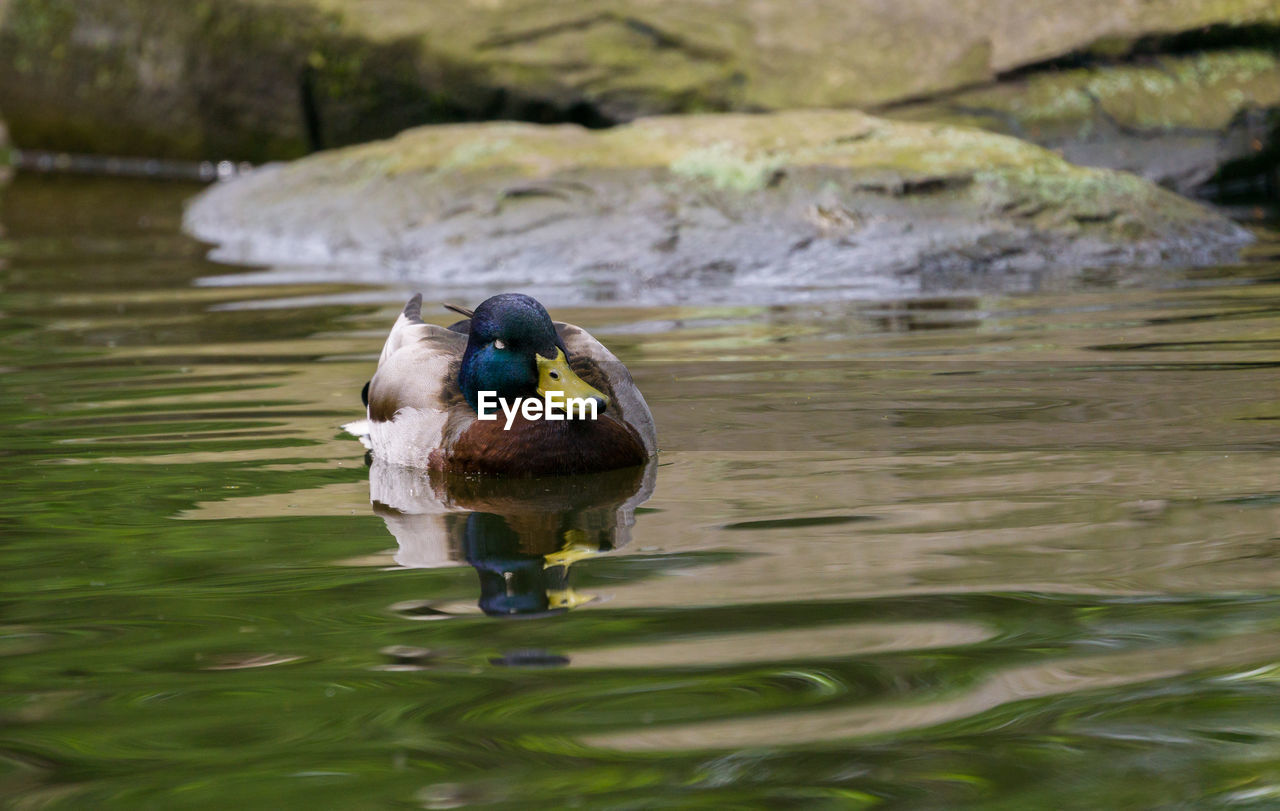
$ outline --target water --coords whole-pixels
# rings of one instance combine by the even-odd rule
[[[1280,262],[1268,244],[1245,266],[1194,271],[1096,273],[1079,286],[1033,293],[779,307],[561,307],[554,314],[591,328],[629,364],[656,415],[663,451],[657,467],[573,488],[547,483],[503,487],[415,478],[365,465],[361,448],[337,427],[354,416],[384,333],[408,290],[278,278],[205,262],[202,248],[177,234],[181,201],[195,186],[26,176],[0,194],[0,353],[4,483],[0,519],[0,795],[10,807],[404,807],[1259,808],[1280,806]]]

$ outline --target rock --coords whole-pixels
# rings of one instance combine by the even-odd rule
[[[424,52],[420,43],[398,40],[375,42],[352,33],[334,16],[305,3],[216,0],[176,3],[165,0],[0,0],[0,109],[5,109],[15,143],[27,148],[159,158],[261,160],[300,156],[317,147],[353,143],[390,135],[416,123],[486,117],[518,107],[494,101],[495,90],[482,88],[444,59]]]
[[[364,35],[376,39],[421,36],[462,64],[481,65],[496,87],[528,88],[563,105],[585,101],[613,121],[645,114],[707,110],[767,110],[803,107],[863,107],[959,87],[1090,46],[1101,39],[1113,43],[1219,25],[1280,24],[1280,7],[1272,0],[902,0],[815,0],[804,3],[763,3],[752,0],[720,0],[713,2],[602,0],[588,5],[540,0],[492,0],[431,4],[408,0],[382,0],[373,14],[364,0],[316,0],[326,11],[351,12],[344,20]]]
[[[1194,193],[1219,172],[1262,161],[1268,149],[1280,148],[1267,111],[1280,110],[1280,59],[1273,50],[1237,49],[1180,56],[1155,56],[1134,64],[1100,65],[1071,70],[1038,73],[897,108],[889,115],[907,120],[931,120],[971,124],[1025,138],[1059,151],[1071,162],[1130,171],[1183,193]]]
[[[541,0],[201,0],[0,0],[0,108],[6,109],[16,142],[29,148],[171,157],[258,160],[300,155],[311,147],[358,143],[422,123],[499,118],[603,125],[654,113],[869,106],[932,95],[992,80],[1003,73],[1080,50],[1213,26],[1274,26],[1280,24],[1280,5],[1272,0],[817,0],[801,4],[747,0],[602,0],[589,4]]]
[[[322,153],[289,164],[269,166],[208,189],[188,207],[185,223],[191,234],[219,245],[216,257],[242,263],[341,264],[343,279],[395,280],[434,290],[444,287],[568,286],[581,298],[678,302],[694,292],[703,299],[767,301],[853,294],[894,296],[932,289],[1025,286],[1046,275],[1114,264],[1200,264],[1230,260],[1249,235],[1222,216],[1129,174],[1075,167],[1051,152],[1019,140],[974,129],[887,121],[855,112],[793,111],[763,115],[715,114],[646,119],[605,131],[521,124],[454,125],[414,129],[388,141]]]

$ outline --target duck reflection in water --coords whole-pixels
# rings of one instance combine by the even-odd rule
[[[636,507],[649,499],[656,479],[656,463],[588,475],[514,479],[470,476],[406,468],[374,460],[370,469],[370,499],[398,544],[395,562],[408,568],[435,568],[468,564],[478,571],[480,590],[479,607],[487,615],[501,617],[535,617],[564,612],[597,597],[576,593],[569,584],[570,567],[578,560],[622,547],[629,542]]]

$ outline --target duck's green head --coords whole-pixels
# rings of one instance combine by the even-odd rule
[[[462,393],[473,409],[477,407],[478,391],[494,391],[497,397],[513,401],[518,398],[544,396],[547,391],[562,391],[565,398],[597,398],[599,411],[608,405],[608,397],[582,380],[570,367],[566,350],[546,309],[535,299],[523,294],[500,294],[486,300],[476,308],[470,322],[468,344],[463,356],[458,380]]]

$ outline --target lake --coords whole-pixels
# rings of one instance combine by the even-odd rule
[[[422,807],[1276,808],[1280,794],[1280,243],[1263,241],[1240,266],[1190,270],[1106,270],[1026,290],[766,306],[645,306],[532,288],[559,318],[588,327],[628,365],[655,414],[662,453],[653,467],[579,481],[445,481],[369,463],[340,425],[362,415],[360,391],[411,284],[345,284],[321,273],[274,274],[212,263],[178,228],[193,185],[23,175],[0,193],[0,413],[5,486],[0,497],[0,797],[14,807]],[[438,294],[425,289],[427,319],[450,324]],[[472,307],[485,295],[460,283],[448,299]]]

